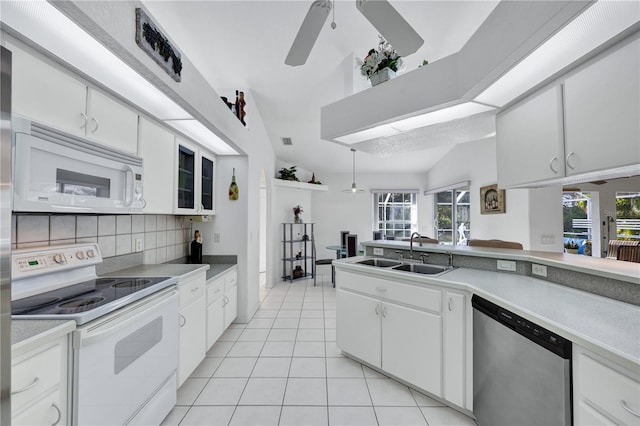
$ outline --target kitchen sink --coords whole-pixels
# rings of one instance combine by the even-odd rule
[[[393,269],[401,271],[411,272],[421,274],[425,274],[430,275],[442,273],[452,269],[446,266],[427,264],[402,264],[394,267]]]
[[[369,259],[357,262],[359,264],[371,266],[382,267],[392,267],[402,265],[402,263],[397,261],[384,259],[375,258],[373,259]]]

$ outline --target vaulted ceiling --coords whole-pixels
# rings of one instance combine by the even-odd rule
[[[320,139],[320,108],[370,86],[359,74],[355,58],[363,58],[369,49],[377,46],[378,32],[357,10],[355,0],[336,0],[333,9],[337,29],[331,29],[329,17],[306,63],[298,68],[284,65],[284,59],[312,1],[244,1],[175,1],[144,1],[145,6],[167,33],[220,95],[233,98],[235,89],[250,89],[264,122],[278,159],[318,172],[346,172],[351,170],[351,156],[348,148]],[[389,1],[426,42],[414,55],[404,58],[405,72],[411,72],[426,59],[431,62],[459,51],[465,43],[496,6],[497,1]],[[379,150],[380,154],[358,153],[358,170],[364,172],[384,171],[390,173],[426,171],[457,143],[466,142],[463,133],[440,132],[423,144],[418,137],[408,149]],[[281,137],[292,137],[293,145],[283,146]],[[251,126],[251,111],[247,110],[247,121]]]

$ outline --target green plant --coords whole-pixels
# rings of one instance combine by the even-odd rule
[[[402,60],[400,56],[382,36],[379,36],[380,39],[378,49],[370,49],[361,66],[361,74],[369,78],[374,73],[387,67],[391,69],[392,71],[397,72],[402,65]]]
[[[572,240],[568,240],[564,245],[565,248],[568,249],[577,249],[579,248],[578,244],[574,241]]]
[[[286,180],[295,181],[299,181],[299,180],[296,176],[296,166],[295,165],[289,168],[284,167],[278,172],[280,175],[279,179]]]

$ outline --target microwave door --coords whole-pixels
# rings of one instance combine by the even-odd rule
[[[118,212],[130,205],[133,195],[132,182],[134,174],[130,166],[123,165],[122,162],[63,146],[27,134],[16,134],[16,163],[21,169],[16,175],[16,198],[14,202],[14,211],[64,211],[87,212]]]

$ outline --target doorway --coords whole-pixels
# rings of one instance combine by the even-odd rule
[[[260,300],[262,301],[265,292],[265,288],[271,287],[267,285],[267,279],[268,275],[267,270],[267,218],[267,207],[268,203],[267,196],[267,181],[265,171],[261,169],[259,192],[259,282]]]

